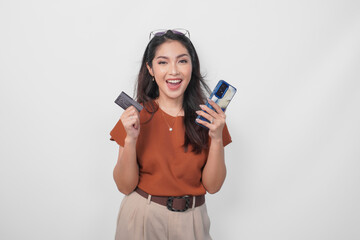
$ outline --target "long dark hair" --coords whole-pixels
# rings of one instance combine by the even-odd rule
[[[145,50],[136,86],[136,98],[138,102],[143,103],[145,110],[153,114],[158,110],[158,109],[153,100],[159,97],[159,90],[158,86],[149,72],[146,65],[147,64],[152,68],[152,61],[155,56],[157,48],[163,43],[170,40],[178,41],[186,48],[190,55],[192,66],[192,75],[188,86],[184,93],[183,103],[185,132],[185,141],[183,146],[186,152],[190,143],[192,147],[192,151],[197,154],[208,148],[209,139],[208,130],[196,124],[195,121],[197,115],[195,111],[200,109],[198,105],[204,104],[206,97],[206,92],[210,94],[210,90],[205,82],[203,77],[200,72],[200,65],[198,56],[194,47],[189,38],[184,35],[175,33],[169,30],[166,33],[160,36],[155,36],[148,44]]]

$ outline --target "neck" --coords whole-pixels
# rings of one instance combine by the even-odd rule
[[[177,116],[177,115],[181,116],[184,115],[183,112],[182,108],[183,100],[182,98],[174,99],[165,99],[161,97],[159,97],[156,101],[160,108],[168,114],[173,116]]]

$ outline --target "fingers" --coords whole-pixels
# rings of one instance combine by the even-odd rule
[[[206,105],[200,105],[200,107],[203,111],[198,111],[197,114],[203,117],[211,122],[218,119],[225,119],[226,117],[225,113],[222,110],[215,102],[209,99],[208,98],[208,103],[215,109],[212,109]],[[203,112],[204,110],[206,112]]]
[[[210,123],[208,122],[197,118],[196,121],[200,124],[201,124],[206,127],[210,129],[214,126],[213,125],[210,121]]]
[[[205,114],[201,114],[201,116],[202,116],[208,120],[210,121],[213,119],[211,118],[216,118],[217,113],[215,112],[217,111],[215,111],[209,107],[205,105],[200,105],[200,108],[204,111],[199,111]]]
[[[138,116],[139,114],[139,113],[135,107],[133,106],[128,107],[124,112],[123,115],[128,117],[131,116]]]
[[[209,121],[211,125],[214,121],[214,117],[207,113],[208,112],[200,111],[196,111],[196,113],[200,116],[201,116]],[[205,120],[204,122],[206,122]]]
[[[208,103],[215,109],[216,113],[220,115],[221,117],[225,117],[225,113],[223,111],[220,107],[220,106],[210,99],[208,99]]]
[[[131,106],[130,107],[126,109],[120,118],[125,128],[125,129],[133,127],[136,129],[138,129],[140,125],[140,117],[139,113],[136,109],[135,107]]]
[[[197,114],[207,120],[198,119],[197,117],[196,121],[200,124],[201,124],[210,129],[210,132],[212,132],[212,135],[216,136],[218,135],[220,136],[222,132],[221,131],[225,124],[226,120],[226,116],[225,114],[219,106],[213,101],[209,99],[208,98],[208,102],[213,108],[212,110],[209,106],[203,105],[199,105],[202,110],[196,111]]]

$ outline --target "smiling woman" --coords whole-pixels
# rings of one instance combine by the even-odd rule
[[[224,147],[232,141],[225,123],[225,114],[218,105],[213,102],[209,102],[217,111],[213,111],[202,104],[206,101],[205,94],[208,89],[200,73],[200,66],[197,54],[189,38],[185,36],[184,32],[176,30],[167,30],[154,34],[145,51],[139,73],[137,85],[137,101],[145,107],[140,113],[133,107],[129,107],[122,115],[120,119],[111,132],[111,140],[115,140],[119,145],[119,151],[118,160],[113,173],[114,179],[120,192],[126,195],[121,205],[116,232],[116,239],[199,239],[204,240],[211,239],[209,232],[210,224],[205,202],[205,192],[214,193],[220,190],[226,175],[226,170],[224,158]],[[199,113],[212,122],[207,128],[203,128],[194,122]],[[201,108],[207,112],[197,111]]]
[[[191,79],[192,67],[190,56],[187,50],[180,42],[176,41],[167,41],[158,47],[154,60],[153,59],[151,68],[148,63],[147,66],[149,72],[154,78],[159,88],[160,94],[162,96],[161,101],[168,102],[170,99],[179,103],[180,107],[182,105],[184,93]]]

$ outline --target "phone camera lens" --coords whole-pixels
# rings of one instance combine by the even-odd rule
[[[222,97],[224,93],[227,88],[227,85],[223,83],[219,88],[216,94],[220,99]]]

